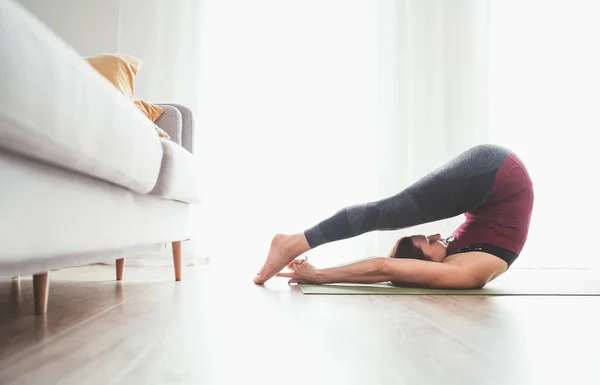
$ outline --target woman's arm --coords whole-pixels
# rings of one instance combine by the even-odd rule
[[[377,257],[337,267],[319,269],[316,274],[316,283],[374,283],[390,281],[396,284],[435,288],[461,289],[479,288],[486,284],[468,269],[461,265],[450,263],[443,263],[411,259],[401,259]]]

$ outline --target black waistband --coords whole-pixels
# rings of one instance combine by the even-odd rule
[[[505,261],[509,266],[518,258],[518,254],[498,246],[490,244],[472,244],[447,254],[451,255],[459,253],[472,252],[477,251],[486,253],[494,255]]]

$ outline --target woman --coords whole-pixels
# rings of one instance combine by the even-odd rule
[[[390,281],[395,284],[434,288],[461,289],[480,288],[506,271],[520,254],[527,238],[534,199],[533,187],[527,170],[521,160],[510,150],[496,145],[479,145],[464,152],[399,193],[383,200],[343,208],[330,217],[301,233],[290,235],[279,234],[274,237],[265,263],[254,279],[255,284],[262,284],[275,275],[290,278],[290,282],[309,283],[373,283]],[[439,234],[430,236],[416,235],[399,239],[387,257],[377,257],[327,269],[317,269],[305,260],[294,260],[300,255],[323,244],[353,237],[375,230],[396,230],[453,217],[465,213],[465,221],[450,237],[442,239]],[[293,271],[289,273],[279,273],[286,266]]]

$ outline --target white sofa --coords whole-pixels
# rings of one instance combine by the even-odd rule
[[[124,257],[161,244],[172,243],[176,280],[181,280],[181,242],[190,237],[190,205],[198,203],[197,161],[193,155],[194,125],[192,112],[183,105],[163,105],[165,111],[155,123],[171,135],[171,140],[159,138],[151,121],[71,48],[43,24],[19,5],[11,1],[0,1],[0,245],[0,277],[33,275],[36,314],[46,313],[49,271],[117,259],[117,280],[122,278]]]

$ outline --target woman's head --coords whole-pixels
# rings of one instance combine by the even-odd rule
[[[389,256],[393,258],[407,258],[424,260],[437,262],[441,262],[445,259],[447,246],[446,242],[441,237],[439,233],[434,235],[427,236],[421,235],[415,235],[408,237],[403,237],[396,243]]]

